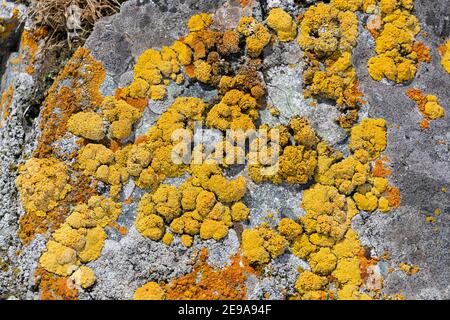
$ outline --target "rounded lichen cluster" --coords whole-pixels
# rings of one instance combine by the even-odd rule
[[[414,79],[417,69],[417,65],[421,59],[416,49],[415,36],[420,32],[420,25],[418,19],[411,13],[413,9],[413,0],[380,0],[381,27],[381,31],[376,33],[376,40],[375,51],[377,55],[368,60],[368,70],[373,79],[379,81],[384,78],[399,83]]]
[[[212,239],[219,240],[225,237],[233,223],[246,220],[250,210],[240,201],[245,194],[246,190],[245,179],[241,177],[234,180],[228,180],[223,176],[219,167],[214,164],[205,164],[192,167],[192,176],[185,181],[179,188],[162,184],[155,192],[144,195],[139,203],[138,214],[135,224],[137,230],[144,236],[152,240],[157,241],[165,237],[166,224],[172,234],[180,235],[183,243],[189,247],[192,243],[192,236],[199,235],[202,240]],[[172,240],[167,240],[162,242],[170,244]]]
[[[445,109],[438,103],[438,99],[436,96],[423,94],[421,90],[413,88],[406,90],[406,95],[411,99],[416,102],[417,105],[420,112],[425,119],[426,120],[434,120],[445,117]]]
[[[290,41],[294,40],[297,35],[297,25],[293,18],[285,11],[280,8],[275,8],[270,10],[267,20],[267,23],[269,27],[276,31],[278,39],[283,42]]]
[[[357,108],[363,102],[356,78],[356,72],[352,62],[352,50],[355,45],[358,34],[358,20],[354,9],[359,8],[363,5],[362,1],[353,1],[348,3],[333,0],[331,4],[318,3],[317,5],[309,7],[305,12],[300,23],[300,34],[298,38],[298,43],[305,52],[308,60],[304,73],[305,97],[313,97],[323,99],[331,99],[337,103],[341,110],[347,113],[339,123],[346,129],[357,120]],[[351,123],[344,125],[347,121]]]
[[[388,199],[389,181],[383,177],[377,177],[372,174],[370,161],[378,158],[386,146],[386,128],[384,119],[364,119],[361,123],[352,128],[349,147],[353,154],[345,158],[340,151],[334,150],[324,142],[319,142],[316,149],[318,154],[318,164],[314,178],[316,184],[303,192],[302,207],[306,213],[298,222],[284,218],[280,223],[278,229],[288,242],[292,253],[308,262],[311,271],[301,271],[295,286],[298,294],[293,298],[308,299],[367,299],[371,296],[363,292],[365,288],[363,279],[364,267],[371,263],[364,256],[362,247],[355,232],[351,228],[351,219],[361,211],[372,212],[377,209],[383,212],[389,211],[392,205]]]
[[[172,154],[177,141],[172,141],[172,136],[177,130],[181,130],[190,137],[193,133],[194,122],[204,120],[202,115],[206,105],[199,98],[177,98],[169,109],[162,115],[154,126],[150,128],[146,135],[137,143],[127,145],[114,151],[100,144],[88,144],[81,149],[77,158],[77,164],[84,174],[92,176],[103,182],[112,185],[110,193],[112,197],[117,197],[123,184],[127,182],[130,177],[135,177],[137,185],[142,188],[154,188],[167,177],[175,177],[186,171],[186,165],[177,165],[172,160]]]
[[[442,57],[441,64],[445,70],[449,73],[450,73],[450,40],[447,41],[447,42],[443,44],[442,49]]]
[[[100,141],[105,137],[104,126],[102,118],[99,114],[92,112],[80,112],[73,115],[69,118],[67,126],[67,130],[75,135],[80,136],[87,139],[95,141]]]
[[[269,43],[271,38],[271,34],[267,28],[262,24],[252,17],[242,17],[236,29],[239,34],[245,37],[246,45],[247,50],[250,57],[257,57],[261,54],[263,50]]]
[[[38,216],[45,216],[47,212],[55,208],[60,200],[64,199],[71,189],[70,182],[69,170],[66,164],[53,158],[37,159],[39,158],[32,158],[19,167],[19,175],[16,181],[16,184],[20,194],[22,204],[26,213]]]
[[[337,52],[349,52],[355,46],[358,33],[358,21],[356,16],[353,12],[346,10],[342,10],[336,6],[322,3],[319,3],[315,6],[311,6],[305,12],[301,21],[300,28],[300,34],[298,41],[303,50],[314,53],[320,58],[329,57]]]
[[[133,297],[134,300],[165,300],[166,296],[166,295],[164,291],[158,283],[152,282],[150,282],[139,288],[135,291],[135,293]]]
[[[107,236],[103,228],[107,226],[110,222],[115,221],[121,213],[121,205],[114,202],[110,199],[99,196],[94,196],[89,199],[88,204],[80,204],[74,207],[71,213],[63,224],[55,231],[52,234],[51,240],[46,243],[47,251],[43,253],[39,260],[40,265],[46,270],[55,274],[62,276],[68,276],[72,275],[75,283],[85,288],[91,286],[95,281],[95,276],[89,268],[79,265],[95,260],[100,256],[105,240]]]
[[[316,134],[305,118],[293,118],[288,126],[278,126],[271,128],[264,125],[260,127],[260,136],[250,142],[250,150],[248,155],[249,165],[249,175],[252,180],[258,183],[265,181],[270,181],[275,184],[279,184],[284,182],[290,184],[306,184],[313,177],[317,164],[317,153],[315,149],[318,141]],[[293,133],[291,138],[290,130]]]
[[[272,229],[266,224],[265,224],[253,229],[245,229],[242,235],[242,249],[244,256],[248,259],[250,263],[259,264],[257,265],[267,264],[272,259],[274,259],[284,252],[288,245],[288,241],[276,231]]]

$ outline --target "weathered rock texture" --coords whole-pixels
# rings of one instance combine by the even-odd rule
[[[415,12],[427,37],[420,35],[418,39],[431,48],[431,63],[422,63],[413,82],[400,85],[374,81],[367,72],[367,61],[374,53],[374,40],[360,22],[360,34],[352,56],[360,86],[368,103],[359,114],[363,117],[384,118],[388,125],[388,147],[384,154],[389,158],[392,171],[391,182],[401,190],[401,206],[387,214],[362,212],[354,218],[352,225],[359,235],[361,242],[374,257],[382,257],[386,251],[391,258],[379,262],[379,270],[384,279],[384,294],[400,294],[409,299],[450,299],[450,157],[450,93],[450,76],[441,66],[437,49],[450,34],[450,4],[445,0],[430,1],[415,0]],[[93,288],[79,292],[80,299],[131,299],[137,288],[150,281],[169,281],[193,271],[197,251],[205,247],[209,249],[208,264],[222,269],[239,250],[242,228],[255,227],[266,220],[275,228],[282,217],[296,219],[306,213],[300,208],[305,187],[252,183],[245,168],[229,169],[229,177],[244,176],[248,181],[248,191],[243,200],[250,209],[249,220],[220,241],[195,239],[192,247],[186,248],[177,237],[171,247],[145,238],[133,227],[138,202],[125,205],[118,222],[129,230],[125,236],[110,229],[100,258],[86,265],[96,272],[97,281]],[[193,14],[204,12],[215,14],[217,28],[235,28],[241,16],[252,15],[262,21],[272,7],[281,7],[293,15],[303,12],[310,1],[261,1],[251,1],[245,8],[236,0],[211,0],[141,1],[132,0],[124,2],[119,13],[98,22],[85,45],[95,59],[102,63],[107,75],[100,89],[102,95],[113,95],[116,88],[127,86],[133,80],[133,67],[138,56],[148,49],[170,44],[187,33],[187,21]],[[39,235],[25,247],[18,238],[19,218],[23,213],[15,183],[18,165],[30,157],[40,133],[37,124],[40,118],[30,119],[27,112],[34,106],[30,100],[37,76],[26,72],[27,59],[17,65],[12,61],[26,50],[14,46],[17,35],[10,35],[9,40],[0,40],[1,94],[13,87],[8,117],[0,127],[0,297],[9,298],[32,299],[40,297],[34,274],[49,234]],[[303,69],[305,60],[297,42],[279,43],[263,53],[265,65],[262,72],[270,102],[280,111],[280,117],[274,117],[266,110],[261,110],[261,122],[272,125],[285,124],[294,116],[305,116],[322,139],[346,154],[347,133],[334,122],[340,114],[333,103],[322,101],[313,109],[303,95]],[[307,263],[287,252],[266,266],[260,277],[251,276],[247,281],[247,297],[253,299],[282,299],[293,293],[299,267],[308,268]],[[198,97],[208,101],[218,93],[210,87],[188,82],[185,86],[169,86],[166,100],[149,104],[134,129],[133,137],[143,135],[178,96]],[[446,111],[446,118],[434,121],[429,130],[421,130],[418,124],[422,118],[414,102],[405,95],[405,90],[412,87],[436,95]],[[139,199],[143,192],[131,182],[125,188],[123,198]],[[419,273],[410,276],[396,268],[400,262],[420,267]],[[442,211],[433,224],[425,220],[438,208]],[[178,186],[185,178],[175,178],[167,182]],[[72,150],[78,147],[67,140],[63,148]],[[271,212],[279,213],[272,220],[266,217]]]

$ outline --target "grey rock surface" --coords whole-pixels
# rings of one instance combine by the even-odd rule
[[[361,87],[370,106],[369,116],[385,118],[389,127],[388,134],[388,146],[385,154],[391,161],[393,174],[390,178],[401,191],[402,200],[400,208],[388,215],[374,214],[359,222],[358,229],[362,242],[372,248],[378,256],[386,251],[390,253],[392,266],[405,261],[418,267],[423,271],[409,277],[400,272],[389,273],[385,279],[386,292],[401,292],[409,299],[449,299],[450,256],[448,235],[449,229],[450,198],[448,192],[442,192],[442,188],[450,189],[450,165],[449,114],[450,98],[447,91],[450,86],[450,74],[446,73],[440,64],[440,56],[436,49],[450,35],[447,21],[450,8],[448,1],[435,1],[430,7],[430,1],[415,1],[416,14],[427,37],[418,37],[424,44],[431,47],[432,60],[430,64],[422,63],[414,80],[407,85],[391,85],[375,81],[369,76],[366,66],[368,60],[373,54],[373,42],[367,31],[360,29],[361,34],[354,52],[354,58]],[[445,118],[433,122],[429,130],[420,130],[419,123],[422,118],[414,102],[406,96],[405,90],[412,87],[420,89],[429,94],[437,95],[446,112]],[[442,211],[435,224],[430,224],[424,220],[438,208]],[[438,144],[438,140],[445,141],[442,145]]]
[[[388,123],[388,147],[385,154],[389,159],[393,174],[389,179],[401,189],[402,201],[400,208],[386,214],[376,212],[372,214],[363,213],[354,218],[353,227],[358,233],[362,244],[377,258],[389,252],[390,260],[380,262],[376,268],[384,277],[384,294],[402,293],[407,299],[450,299],[450,132],[449,128],[450,76],[440,65],[440,57],[436,49],[450,34],[450,4],[445,0],[433,1],[415,0],[416,13],[427,36],[418,38],[431,48],[432,63],[421,65],[414,81],[404,85],[396,85],[372,80],[367,70],[367,61],[374,53],[374,40],[360,23],[360,35],[353,56],[361,88],[368,103],[359,114],[363,117],[383,117]],[[124,205],[118,224],[128,228],[128,234],[122,235],[112,228],[107,229],[108,236],[100,258],[87,265],[95,271],[98,280],[93,288],[80,291],[80,299],[131,299],[136,289],[149,281],[166,282],[191,272],[200,249],[207,248],[209,252],[207,263],[217,268],[224,268],[239,250],[242,229],[255,227],[264,222],[275,228],[282,217],[297,218],[305,214],[300,205],[306,187],[265,184],[257,185],[249,179],[245,170],[239,167],[226,172],[231,177],[244,176],[248,183],[248,192],[243,200],[251,210],[249,220],[229,232],[228,236],[220,241],[203,241],[196,235],[192,248],[186,249],[177,235],[171,246],[145,239],[133,226],[138,203]],[[106,70],[107,76],[101,87],[102,95],[112,95],[115,89],[129,84],[133,78],[133,66],[137,58],[144,50],[168,45],[187,33],[186,24],[190,16],[199,12],[215,13],[215,28],[234,28],[242,15],[253,15],[263,22],[270,8],[282,7],[294,15],[301,14],[306,4],[291,0],[254,1],[244,9],[237,0],[208,0],[144,1],[130,0],[123,4],[120,13],[99,21],[85,45]],[[37,299],[38,293],[34,283],[34,273],[38,259],[49,235],[40,235],[25,248],[17,237],[18,219],[23,213],[15,186],[16,166],[30,156],[36,143],[38,118],[30,126],[23,116],[29,106],[31,91],[36,86],[35,79],[24,71],[24,65],[14,69],[10,61],[20,55],[20,52],[1,54],[0,58],[8,56],[0,88],[2,94],[11,84],[14,89],[8,119],[0,129],[0,267],[4,261],[8,267],[6,271],[0,268],[0,297]],[[314,108],[309,104],[314,100],[304,98],[302,76],[303,66],[302,53],[296,42],[286,44],[277,43],[265,53],[262,76],[268,89],[268,103],[279,109],[280,117],[272,117],[267,109],[261,111],[261,121],[270,125],[285,124],[294,116],[306,116],[320,137],[347,154],[346,145],[348,134],[334,122],[339,112],[332,104],[321,102]],[[265,267],[262,277],[250,276],[247,282],[247,298],[254,299],[281,299],[292,293],[300,266],[307,271],[308,265],[287,251]],[[168,89],[168,98],[161,102],[151,102],[136,126],[130,140],[145,133],[178,96],[192,96],[211,101],[218,93],[211,88],[189,81],[183,86],[171,85]],[[405,90],[412,87],[437,95],[446,110],[445,118],[433,122],[429,130],[421,130],[418,123],[422,118],[414,102],[405,95]],[[122,200],[129,198],[138,199],[145,193],[130,180],[121,193]],[[395,267],[403,261],[420,267],[420,273],[409,276]],[[62,152],[75,149],[75,138],[69,135],[59,144]],[[433,224],[424,220],[438,208],[443,212]],[[164,181],[172,185],[180,185],[187,176]],[[99,184],[98,189],[108,190],[103,184]],[[396,268],[394,272],[387,272],[389,267]]]

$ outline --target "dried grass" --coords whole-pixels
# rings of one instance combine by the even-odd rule
[[[117,12],[122,1],[118,0],[31,0],[31,16],[37,27],[43,27],[47,28],[50,34],[49,42],[53,45],[64,45],[68,43],[70,45],[75,42],[83,42],[91,32],[96,21],[103,17],[111,15]],[[73,5],[81,9],[80,30],[70,30],[67,22],[70,17],[68,13],[68,8]]]

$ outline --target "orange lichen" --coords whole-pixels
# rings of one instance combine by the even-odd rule
[[[231,264],[221,269],[215,269],[206,263],[207,253],[207,249],[202,249],[198,262],[195,266],[193,271],[187,275],[173,280],[162,287],[166,294],[167,299],[172,300],[186,299],[191,300],[242,300],[246,298],[246,289],[245,282],[247,275],[255,271],[248,265],[247,261],[238,254],[231,258]]]
[[[389,187],[387,191],[387,199],[389,203],[389,206],[393,208],[398,208],[400,205],[401,200],[401,196],[400,189],[399,189],[395,187]]]
[[[430,124],[428,120],[427,119],[423,119],[420,123],[420,125],[419,123],[421,129],[428,129],[430,128]]]
[[[39,126],[41,134],[38,140],[38,147],[33,151],[33,156],[38,157],[44,157],[53,153],[55,146],[55,142],[61,140],[67,129],[67,122],[72,115],[86,108],[91,109],[95,109],[99,107],[103,99],[99,92],[99,88],[105,77],[105,72],[101,64],[93,59],[90,55],[88,50],[80,47],[66,65],[49,90],[47,97],[43,104]]]
[[[416,102],[419,110],[423,117],[427,120],[435,120],[444,117],[445,111],[443,107],[438,104],[437,96],[431,95],[427,95],[423,94],[421,90],[415,88],[411,88],[406,91],[406,95],[411,99]]]
[[[13,96],[13,87],[11,84],[5,91],[2,95],[0,103],[0,114],[1,118],[0,123],[0,129],[2,126],[3,121],[7,120],[8,117],[10,112],[10,107],[12,102]]]
[[[376,159],[374,166],[372,170],[372,175],[375,177],[384,177],[388,176],[392,174],[392,170],[388,169],[389,168],[384,167],[383,161],[382,159],[378,159],[377,161]]]
[[[39,283],[40,299],[45,300],[77,300],[78,291],[75,287],[70,285],[70,280],[66,277],[60,277],[53,274],[39,267],[36,271],[35,276],[38,283]]]
[[[32,32],[25,30],[22,34],[21,42],[21,46],[24,51],[27,55],[28,59],[28,65],[26,69],[27,73],[31,74],[30,75],[34,73],[34,69],[33,67],[36,60],[36,55],[39,49],[39,44],[38,46],[37,40],[38,40],[35,34]]]
[[[134,296],[133,295],[133,300],[164,300],[166,299],[166,295],[164,291],[159,284],[158,284],[154,282],[150,282],[136,290]]]
[[[413,44],[412,50],[415,52],[416,52],[418,60],[423,62],[427,62],[427,63],[431,62],[431,59],[430,48],[426,46],[421,42],[417,42]]]

